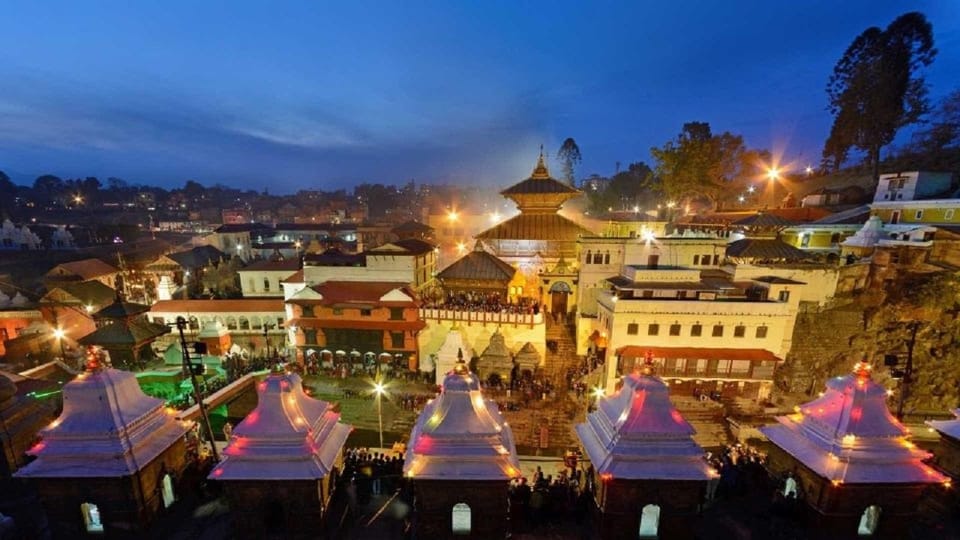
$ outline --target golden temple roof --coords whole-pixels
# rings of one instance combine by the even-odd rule
[[[595,234],[567,218],[555,213],[544,214],[540,213],[526,214],[522,213],[476,235],[476,239],[491,240],[524,240],[575,241],[580,236],[591,236]]]

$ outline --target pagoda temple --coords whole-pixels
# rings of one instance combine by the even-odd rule
[[[561,258],[578,261],[577,241],[580,236],[595,236],[592,232],[558,213],[565,202],[580,195],[580,191],[569,185],[551,177],[541,152],[537,164],[530,177],[502,191],[502,195],[514,201],[519,209],[519,214],[478,234],[475,239],[488,245],[497,257],[517,267],[525,276],[525,295],[532,298],[540,298],[543,285],[538,278],[539,273],[555,265]]]
[[[924,463],[931,455],[919,449],[909,439],[909,431],[891,415],[886,403],[888,391],[871,379],[871,365],[860,361],[852,374],[829,379],[826,390],[820,398],[797,407],[795,414],[777,417],[778,424],[759,429],[773,443],[767,465],[774,474],[791,476],[794,482],[784,489],[796,490],[797,494],[814,512],[819,531],[830,538],[869,536],[877,538],[903,538],[923,492],[932,484],[948,483],[948,478]]]
[[[952,411],[956,418],[944,421],[930,421],[926,422],[932,429],[937,431],[940,435],[940,441],[936,452],[936,461],[937,465],[955,479],[960,478],[960,409],[955,409]]]
[[[440,395],[428,402],[413,428],[405,459],[404,475],[413,481],[414,497],[414,511],[417,515],[417,538],[476,538],[480,539],[503,538],[508,534],[508,483],[521,474],[512,432],[493,401],[484,399],[481,392],[479,379],[461,361],[444,378]]]
[[[223,483],[233,511],[234,532],[238,537],[264,538],[279,534],[289,537],[315,537],[322,526],[342,465],[343,448],[352,427],[339,422],[340,415],[330,403],[309,397],[304,393],[299,375],[275,371],[257,386],[258,405],[233,431],[221,461],[208,477]]]
[[[63,387],[63,410],[59,417],[40,433],[42,440],[27,452],[37,459],[17,471],[14,476],[25,479],[35,487],[56,537],[74,538],[93,533],[120,534],[142,529],[178,499],[180,482],[188,466],[185,435],[194,424],[178,421],[164,406],[164,401],[143,394],[133,373],[101,367],[95,353],[88,352],[87,370]]]
[[[108,351],[112,364],[134,367],[138,365],[144,352],[152,358],[153,352],[149,345],[159,337],[171,331],[167,326],[148,321],[145,314],[150,310],[150,306],[126,302],[118,296],[114,302],[92,314],[97,329],[77,341],[83,346],[98,346]]]
[[[576,432],[593,470],[593,477],[586,480],[593,488],[597,525],[601,538],[692,538],[692,517],[697,514],[705,492],[707,480],[718,476],[705,460],[704,451],[692,438],[695,431],[670,402],[668,387],[661,379],[653,375],[648,365],[643,372],[624,376],[622,387],[613,395],[598,399],[597,410],[587,415],[587,421],[576,426]]]

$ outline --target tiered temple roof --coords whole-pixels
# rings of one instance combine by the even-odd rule
[[[760,428],[770,441],[818,474],[836,484],[931,483],[945,482],[947,478],[922,462],[931,455],[917,448],[908,439],[909,431],[891,415],[886,403],[888,391],[870,378],[870,364],[862,362],[857,365],[853,374],[832,378],[827,383],[827,389],[821,397],[798,407],[795,414],[777,417],[779,424]]]
[[[21,477],[45,477],[52,478],[75,477],[120,477],[134,474],[170,447],[192,427],[192,423],[178,421],[165,409],[163,400],[147,396],[142,391],[133,373],[112,369],[102,369],[94,365],[63,387],[63,413],[41,433],[42,440],[28,451],[37,458],[15,474]]]
[[[520,470],[512,431],[500,413],[495,402],[482,398],[479,379],[461,361],[444,379],[440,395],[425,406],[413,429],[405,460],[404,474],[415,479],[446,480],[507,480],[519,476]]]
[[[925,423],[942,434],[957,440],[960,440],[960,409],[954,409],[952,412],[956,418],[952,420],[942,421],[928,421]]]
[[[613,395],[599,399],[596,410],[588,415],[586,422],[576,426],[576,432],[592,464],[600,474],[616,479],[706,480],[716,475],[706,462],[703,449],[692,439],[695,431],[670,402],[668,387],[662,380],[648,373],[640,374],[634,373],[624,377],[622,388]]]
[[[323,478],[330,473],[352,427],[339,422],[340,416],[330,403],[307,396],[303,391],[301,379],[297,374],[274,373],[257,385],[258,405],[233,431],[220,463],[214,469],[208,478],[220,480],[306,480]]]

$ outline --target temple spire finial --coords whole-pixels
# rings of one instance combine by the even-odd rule
[[[540,151],[537,164],[530,178],[541,179],[545,179],[549,178],[549,172],[545,163],[545,157],[542,143],[540,146]]]
[[[867,360],[865,355],[855,366],[853,372],[857,375],[859,379],[870,379],[871,375],[872,367],[870,363]]]

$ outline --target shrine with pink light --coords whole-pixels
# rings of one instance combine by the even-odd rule
[[[279,532],[293,536],[316,533],[324,524],[328,508],[342,467],[343,448],[353,427],[340,423],[340,415],[330,403],[306,396],[299,375],[280,371],[271,374],[257,385],[258,406],[234,428],[220,463],[214,467],[208,478],[223,483],[234,514],[234,532],[238,537],[260,538]],[[280,523],[280,530],[265,530],[265,523]]]
[[[691,538],[693,534],[691,527],[705,493],[707,481],[719,475],[706,462],[703,449],[692,439],[695,431],[670,402],[668,385],[652,374],[652,366],[647,365],[642,371],[626,375],[619,390],[612,395],[598,398],[597,410],[589,414],[586,422],[576,425],[576,433],[595,474],[592,479],[597,527],[601,538],[624,538],[629,532],[635,538]]]
[[[911,518],[916,514],[918,502],[928,488],[949,486],[949,479],[925,463],[931,456],[911,442],[909,430],[892,415],[887,404],[888,390],[871,378],[871,365],[860,361],[852,374],[830,379],[821,397],[796,408],[795,414],[777,417],[777,425],[762,427],[761,431],[773,444],[767,461],[772,473],[793,477],[797,485],[799,498],[804,500],[824,529],[837,537],[871,536],[877,538],[901,538]]]
[[[143,394],[133,373],[101,367],[93,350],[88,355],[87,370],[63,387],[63,410],[59,417],[40,433],[41,441],[27,452],[37,459],[19,470],[15,476],[26,480],[34,486],[44,506],[52,529],[58,537],[73,538],[92,533],[130,532],[144,529],[177,500],[185,470],[193,464],[188,459],[185,436],[194,423],[177,421],[161,400]]]
[[[416,535],[428,538],[466,537],[471,538],[504,538],[508,532],[508,493],[509,481],[521,475],[512,430],[498,411],[496,403],[483,397],[479,378],[460,361],[444,378],[440,395],[425,406],[413,428],[405,459],[404,475],[414,483],[414,511],[418,514]]]

